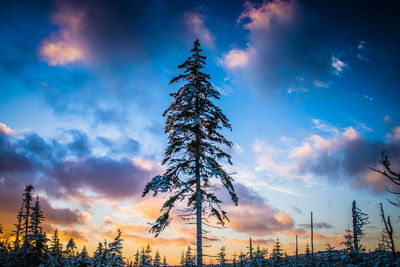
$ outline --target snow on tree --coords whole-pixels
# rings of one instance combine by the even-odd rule
[[[363,228],[365,225],[369,223],[367,214],[363,213],[356,205],[355,199],[352,203],[352,211],[353,231],[353,238],[354,248],[357,252],[361,252],[365,251],[365,248],[360,244],[360,240],[365,234]]]
[[[227,266],[226,251],[226,247],[224,246],[222,246],[219,253],[217,253],[217,259],[219,263],[219,266],[223,267]]]
[[[122,250],[123,248],[122,243],[123,239],[121,239],[121,233],[120,229],[118,229],[118,233],[113,242],[112,242],[107,246],[109,247],[108,254],[107,263],[112,266],[125,266],[124,260],[122,256]]]
[[[228,219],[225,211],[220,206],[221,202],[214,193],[215,187],[210,179],[216,178],[228,191],[234,204],[238,204],[238,199],[234,191],[233,179],[222,167],[219,161],[225,159],[231,165],[231,156],[223,151],[221,145],[231,147],[232,143],[225,138],[220,132],[222,128],[231,129],[229,121],[219,108],[210,101],[214,99],[219,99],[220,94],[212,86],[209,75],[201,71],[205,66],[205,56],[201,55],[200,43],[197,39],[192,50],[192,55],[182,64],[177,67],[185,72],[171,80],[170,84],[182,81],[186,83],[175,93],[172,93],[173,101],[169,108],[164,112],[163,116],[167,116],[165,130],[168,135],[169,141],[162,164],[169,166],[163,175],[156,176],[144,188],[143,197],[151,190],[155,196],[159,193],[170,193],[169,198],[164,204],[161,210],[162,214],[153,225],[150,231],[157,236],[170,224],[170,212],[177,202],[187,199],[186,215],[196,216],[197,242],[197,266],[202,266],[203,262],[202,242],[203,236],[202,224],[205,216],[215,217],[220,225],[224,225],[224,221]]]
[[[13,231],[12,235],[15,236],[14,245],[14,249],[15,251],[19,249],[20,245],[20,236],[22,233],[22,228],[23,212],[24,204],[22,201],[22,204],[17,215],[17,222],[14,224],[15,228]]]
[[[97,247],[94,253],[92,261],[95,267],[96,266],[105,266],[106,262],[106,260],[104,256],[105,255],[104,250],[106,250],[106,248],[104,248],[102,243],[100,242],[99,242]]]
[[[32,191],[34,187],[32,185],[28,185],[27,187],[26,185],[25,191],[23,195],[24,196],[23,203],[25,211],[23,219],[24,234],[23,239],[23,245],[26,247],[30,245],[29,230],[30,229],[29,225],[30,219],[31,203],[32,199],[31,192]]]
[[[185,255],[184,251],[182,251],[181,256],[180,265],[183,266],[185,265]]]
[[[30,258],[30,262],[37,266],[46,262],[46,258],[47,246],[46,244],[48,240],[44,231],[41,225],[44,220],[44,216],[39,203],[39,196],[37,196],[34,207],[32,209],[30,221],[29,232],[30,240],[32,240],[33,246],[32,250],[32,254]]]
[[[62,260],[63,252],[63,246],[60,241],[58,234],[58,230],[56,228],[55,231],[50,241],[50,253],[53,258],[54,258],[54,262],[61,264]]]
[[[139,265],[140,257],[139,250],[137,250],[134,258],[134,262],[133,266],[136,267],[140,266]]]
[[[167,267],[168,266],[166,257],[164,254],[163,261],[163,267]]]
[[[195,262],[195,258],[197,258],[193,255],[192,254],[192,250],[190,246],[188,246],[188,248],[185,254],[184,261],[184,266],[187,267],[191,267],[196,265]]]
[[[157,250],[153,260],[153,266],[156,267],[160,267],[161,263],[161,257],[158,250]]]
[[[279,240],[279,237],[277,237],[276,241],[273,247],[272,254],[271,256],[274,263],[277,264],[281,263],[282,261],[283,256],[283,252],[281,244]]]
[[[90,265],[91,261],[87,251],[86,246],[84,246],[81,253],[80,252],[77,258],[77,266],[81,267],[85,267]]]
[[[385,215],[382,204],[381,202],[379,206],[380,208],[380,214],[382,221],[384,224],[384,229],[382,233],[382,240],[384,243],[385,247],[386,247],[391,251],[394,258],[396,257],[396,253],[395,248],[393,236],[393,230],[390,218],[390,216],[385,217]]]

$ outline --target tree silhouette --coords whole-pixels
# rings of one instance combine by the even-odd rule
[[[391,168],[391,164],[389,159],[388,156],[385,151],[382,151],[381,156],[381,160],[380,158],[379,163],[384,167],[384,171],[378,168],[369,168],[372,170],[383,175],[391,181],[392,183],[396,185],[397,189],[400,189],[400,173],[398,173],[394,172]],[[395,201],[393,201],[389,200],[390,203],[398,207],[400,207],[400,192],[390,191],[392,190],[387,189],[389,192],[395,195]]]
[[[164,112],[163,116],[167,116],[165,130],[168,135],[169,141],[162,164],[169,166],[163,175],[156,176],[144,188],[143,197],[151,190],[155,196],[159,193],[170,193],[169,198],[164,204],[161,210],[162,214],[153,225],[150,231],[157,236],[170,222],[170,212],[177,202],[187,199],[187,207],[184,211],[186,216],[195,216],[197,233],[197,265],[202,267],[202,247],[203,231],[202,227],[204,216],[215,217],[220,225],[224,225],[224,221],[228,219],[225,211],[220,208],[220,201],[214,193],[215,187],[210,179],[216,178],[228,191],[234,204],[238,204],[238,199],[234,191],[233,179],[222,167],[219,161],[224,159],[231,164],[231,156],[223,151],[221,146],[231,147],[232,143],[225,138],[219,131],[223,128],[232,129],[229,121],[220,108],[212,103],[210,99],[219,99],[220,94],[212,86],[209,75],[201,71],[205,66],[205,56],[201,55],[200,42],[196,40],[190,56],[183,64],[177,67],[185,72],[170,80],[170,84],[182,81],[184,84],[176,93],[172,93],[173,101],[169,108]]]

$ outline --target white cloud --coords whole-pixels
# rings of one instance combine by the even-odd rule
[[[256,53],[255,47],[249,46],[247,49],[243,50],[238,49],[234,49],[230,50],[227,54],[224,55],[222,59],[219,59],[219,63],[223,65],[225,67],[229,69],[234,69],[241,68],[247,66]]]
[[[333,73],[339,76],[340,76],[343,71],[347,68],[348,68],[348,65],[344,62],[340,60],[340,59],[333,55],[331,59],[332,61],[331,65],[333,69]]]
[[[330,84],[320,80],[316,80],[313,82],[314,86],[321,88],[327,88],[331,85]]]

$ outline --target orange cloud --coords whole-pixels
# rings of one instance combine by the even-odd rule
[[[9,135],[14,133],[14,131],[9,127],[3,123],[0,122],[0,134],[2,134]]]
[[[42,60],[47,62],[50,66],[56,66],[65,65],[83,60],[87,57],[87,50],[79,33],[84,15],[83,10],[79,13],[71,9],[63,9],[62,11],[55,13],[52,17],[53,22],[60,26],[59,30],[53,33],[42,41],[39,50],[39,55]]]
[[[248,19],[251,21],[243,25],[248,29],[270,29],[271,25],[274,21],[281,22],[289,21],[293,16],[295,5],[294,1],[275,0],[271,1],[266,1],[264,0],[262,4],[254,4],[248,1],[245,4],[245,10],[242,12],[237,20],[238,25],[242,21]]]
[[[249,48],[243,50],[239,49],[233,49],[231,50],[225,55],[219,61],[222,65],[229,69],[234,69],[241,68],[247,66],[253,57],[255,56],[256,52],[255,48],[251,46],[247,47]]]

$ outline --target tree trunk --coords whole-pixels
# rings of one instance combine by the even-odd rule
[[[354,248],[358,253],[359,248],[358,243],[358,233],[359,231],[357,223],[357,218],[356,214],[357,212],[356,207],[356,203],[357,202],[353,201],[352,205],[352,209],[353,227],[353,238]]]
[[[197,212],[196,217],[197,237],[197,266],[202,266],[202,209],[201,190],[200,177],[198,176],[196,180],[196,202],[197,208],[196,206]]]
[[[384,222],[385,230],[388,235],[390,243],[390,248],[394,257],[396,258],[396,254],[395,249],[393,237],[393,230],[390,219],[390,216],[387,217],[387,221],[386,219],[383,208],[382,203],[380,203],[380,209],[381,213],[380,214],[383,221]]]

